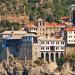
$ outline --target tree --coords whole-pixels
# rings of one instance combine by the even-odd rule
[[[56,61],[59,66],[63,66],[62,65],[64,62],[64,57],[60,57],[62,58],[58,58]]]
[[[29,18],[30,21],[33,21],[34,19],[32,15],[30,15]]]
[[[52,19],[52,17],[53,16],[49,15],[46,17],[46,21],[50,23],[51,23]]]

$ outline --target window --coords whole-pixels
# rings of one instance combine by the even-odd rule
[[[54,44],[54,41],[52,41],[51,44]]]
[[[26,39],[27,41],[27,36]]]
[[[44,33],[43,34],[44,36]]]
[[[56,44],[59,44],[59,42],[56,42]]]
[[[41,21],[40,24],[41,26]]]
[[[46,50],[49,50],[49,47],[46,47]]]
[[[69,38],[72,38],[72,36],[69,36]]]
[[[72,33],[72,31],[69,31],[69,33]]]
[[[41,47],[41,50],[44,50],[44,47]]]
[[[61,44],[64,44],[64,42],[61,42]]]
[[[44,22],[43,25],[44,27]]]
[[[62,50],[64,50],[64,47],[61,47]]]
[[[56,50],[60,49],[58,48],[60,47],[56,47]]]
[[[43,40],[41,43],[42,44],[44,44]]]
[[[49,44],[49,42],[46,42],[46,44]]]
[[[47,29],[46,30],[47,32]]]
[[[51,46],[50,49],[52,51],[56,50],[55,49],[55,46]]]
[[[29,38],[30,40],[30,37]]]

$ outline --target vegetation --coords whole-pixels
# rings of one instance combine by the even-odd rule
[[[15,30],[21,29],[20,28],[20,24],[13,22],[11,22],[7,20],[2,20],[0,23],[0,28],[1,28],[0,32],[4,31],[5,30],[11,30],[13,25],[14,29]]]
[[[60,57],[62,58],[59,58],[56,60],[58,65],[62,65],[64,62],[64,57]]]
[[[60,72],[62,68],[62,66],[64,63],[64,57],[60,57],[62,58],[58,58],[56,61],[58,66],[57,70],[58,69]]]
[[[9,13],[17,15],[24,15],[26,12],[26,15],[29,15],[27,16],[31,15],[35,18],[32,19],[36,19],[40,17],[44,18],[46,21],[46,16],[48,15],[52,15],[56,17],[56,19],[58,19],[62,16],[68,16],[69,14],[68,8],[69,6],[70,5],[75,3],[75,0],[50,0],[44,1],[41,5],[40,2],[42,0],[0,0],[0,14],[3,15],[9,14]],[[37,6],[36,4],[37,2]]]
[[[29,15],[29,20],[32,21],[33,21],[39,18],[42,18],[47,21],[50,22],[53,20],[57,21],[55,22],[60,22],[57,20],[59,20],[61,16],[68,16],[69,14],[69,10],[68,9],[69,5],[74,4],[75,2],[75,0],[48,0],[46,1],[44,0],[41,5],[40,2],[42,0],[0,0],[0,15],[3,16],[8,15],[8,16],[13,14],[14,15],[18,16],[19,15],[25,15],[25,13],[28,17]],[[1,32],[2,30],[3,32],[3,28],[8,29],[8,31],[11,27],[11,22],[9,27],[9,24],[7,24],[7,26],[3,24],[5,26],[1,26],[2,28]],[[16,28],[18,29],[18,25]]]

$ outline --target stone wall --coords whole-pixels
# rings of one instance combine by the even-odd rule
[[[70,55],[75,54],[75,47],[66,47],[66,55]]]

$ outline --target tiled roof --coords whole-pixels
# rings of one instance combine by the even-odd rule
[[[37,28],[32,21],[31,23],[27,24],[27,27],[30,28]]]
[[[55,27],[66,26],[63,24],[58,24],[54,22],[51,23],[50,24],[49,22],[48,27]]]
[[[75,31],[75,28],[71,27],[67,27],[69,28],[66,28],[63,30],[68,31]]]

